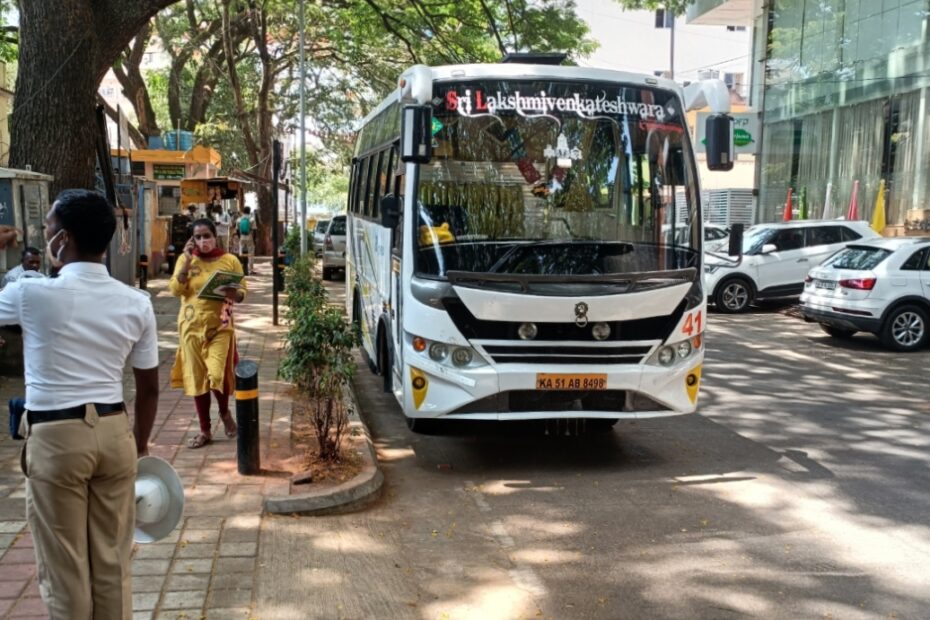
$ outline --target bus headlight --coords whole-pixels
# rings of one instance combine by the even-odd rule
[[[662,365],[670,365],[674,361],[675,357],[675,353],[672,347],[665,346],[660,349],[658,353],[657,358],[658,362]]]
[[[485,359],[470,347],[430,340],[419,336],[409,335],[408,342],[415,352],[435,363],[459,369],[471,368],[486,365]]]
[[[446,358],[448,354],[448,347],[443,343],[437,342],[433,342],[429,347],[429,357],[435,361],[440,362]]]
[[[703,335],[698,335],[691,338],[661,346],[649,359],[648,363],[655,365],[670,366],[679,362],[692,358],[703,349]]]
[[[452,361],[455,366],[461,367],[469,365],[473,359],[473,355],[471,349],[462,347],[457,347],[452,354]]]

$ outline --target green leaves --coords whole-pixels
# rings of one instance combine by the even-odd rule
[[[340,310],[327,304],[325,289],[314,273],[312,256],[306,255],[294,261],[287,271],[286,278],[288,332],[286,337],[285,352],[279,367],[280,377],[291,382],[310,402],[311,421],[316,431],[321,460],[337,460],[342,436],[347,424],[347,418],[342,399],[342,391],[354,375],[355,369],[353,350],[359,340],[355,331],[346,321]]]

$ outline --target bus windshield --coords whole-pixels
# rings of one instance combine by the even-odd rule
[[[433,104],[433,154],[430,163],[421,165],[416,214],[417,275],[442,278],[450,271],[515,274],[591,276],[676,270],[699,267],[702,243],[694,166],[680,101],[672,92],[639,86],[595,82],[482,80],[435,85]]]

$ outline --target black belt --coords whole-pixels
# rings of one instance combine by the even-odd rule
[[[83,419],[85,416],[85,405],[80,405],[69,408],[54,410],[37,411],[27,410],[27,420],[30,425],[46,422],[73,419]],[[92,403],[99,417],[104,417],[119,414],[125,412],[125,404],[122,402],[112,404]]]

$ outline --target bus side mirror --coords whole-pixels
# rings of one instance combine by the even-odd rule
[[[730,227],[729,238],[728,255],[741,257],[742,253],[744,230],[744,225],[741,223],[735,223]]]
[[[430,106],[420,106],[408,105],[403,108],[401,136],[401,145],[400,160],[406,163],[428,163],[431,157],[432,135],[432,112]]]
[[[400,206],[399,201],[394,194],[388,194],[381,198],[380,204],[381,222],[382,226],[393,230],[399,222],[400,216]]]
[[[730,171],[734,166],[734,147],[733,118],[726,114],[714,114],[707,117],[705,126],[707,167],[712,171]]]

